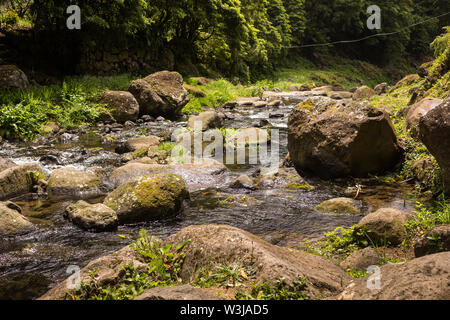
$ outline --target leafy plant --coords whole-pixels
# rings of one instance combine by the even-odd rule
[[[305,290],[307,286],[306,279],[300,278],[296,280],[289,284],[283,279],[277,279],[275,284],[273,285],[269,283],[260,283],[253,285],[251,291],[246,293],[240,292],[236,293],[236,299],[241,300],[304,300],[308,299]]]

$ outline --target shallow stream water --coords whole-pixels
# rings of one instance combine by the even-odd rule
[[[292,191],[282,187],[276,187],[253,191],[227,188],[228,183],[241,174],[253,175],[258,165],[229,166],[231,170],[223,174],[223,183],[212,188],[191,193],[191,201],[180,215],[170,219],[122,226],[115,232],[94,233],[83,231],[63,218],[64,209],[71,201],[53,202],[28,196],[14,201],[23,208],[23,212],[39,229],[28,235],[0,240],[0,299],[33,299],[44,293],[47,289],[68,276],[66,269],[72,265],[83,267],[92,260],[120,249],[130,242],[117,235],[136,236],[141,228],[146,228],[151,234],[164,238],[189,225],[208,224],[227,224],[247,230],[274,244],[299,248],[302,241],[318,239],[326,232],[340,226],[349,226],[354,224],[370,211],[382,207],[392,207],[410,210],[414,207],[414,200],[408,200],[413,189],[405,184],[387,184],[370,179],[362,182],[364,191],[358,199],[361,215],[353,216],[325,215],[315,211],[314,207],[324,200],[345,196],[345,188],[355,186],[350,181],[326,182],[311,178],[305,179],[316,189],[308,191]],[[59,138],[44,139],[32,144],[12,144],[1,147],[0,156],[11,159],[18,164],[39,161],[47,174],[58,167],[69,166],[82,170],[100,167],[108,174],[115,168],[125,164],[122,156],[113,152],[120,142],[140,134],[151,134],[168,137],[174,129],[186,127],[186,122],[171,122],[165,121],[141,124],[132,128],[109,134],[112,139],[105,139],[101,126],[86,130],[80,134],[65,136],[63,140]],[[242,107],[227,111],[226,128],[249,128],[258,120],[265,119],[270,122],[269,128],[280,130],[280,163],[287,153],[287,121],[289,113],[296,103],[307,97],[284,100],[285,106],[259,109]],[[232,194],[245,194],[251,201],[243,201],[227,206],[219,204]],[[269,118],[272,112],[278,113],[277,117]],[[101,202],[101,197],[90,202]]]

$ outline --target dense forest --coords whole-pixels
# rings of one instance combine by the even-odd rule
[[[437,0],[239,0],[0,0],[0,300],[416,300],[450,300],[450,0]],[[173,308],[157,303],[141,305],[152,310],[161,308],[168,319],[200,313],[214,319],[214,310],[186,306]],[[301,305],[283,305],[277,312]]]
[[[199,72],[210,69],[228,77],[238,76],[244,80],[272,71],[287,59],[297,55],[314,57],[316,53],[339,54],[385,66],[407,66],[409,61],[429,55],[429,45],[448,22],[448,14],[411,28],[406,27],[449,12],[450,4],[445,0],[425,0],[421,1],[405,0],[382,0],[377,2],[382,14],[382,30],[370,30],[366,27],[367,9],[372,3],[368,1],[342,0],[331,1],[323,0],[254,0],[182,0],[148,1],[144,0],[78,1],[81,12],[81,29],[78,33],[66,29],[66,9],[72,2],[67,0],[34,1],[24,0],[11,0],[11,7],[17,10],[3,13],[3,25],[15,19],[14,15],[27,19],[36,30],[59,30],[66,33],[68,39],[76,37],[84,39],[94,46],[112,35],[117,39],[137,38],[156,50],[168,48],[174,53],[177,66],[191,65],[190,71]],[[397,32],[401,33],[392,36],[376,37],[360,42],[329,47],[294,48],[298,46],[359,39],[378,33]]]

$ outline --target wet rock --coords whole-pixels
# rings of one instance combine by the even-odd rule
[[[203,225],[201,226],[191,226],[183,229],[167,239],[167,243],[172,243],[176,246],[187,240],[192,240],[183,250],[186,256],[180,275],[185,282],[194,279],[201,268],[210,268],[220,264],[231,264],[240,263],[244,265],[253,265],[255,270],[255,282],[269,282],[274,283],[276,279],[284,278],[288,284],[300,278],[306,278],[308,284],[306,290],[309,297],[313,299],[319,295],[328,296],[339,293],[350,280],[348,275],[339,267],[333,263],[318,256],[301,251],[275,246],[247,232],[234,227],[223,225]]]
[[[258,189],[277,188],[285,188],[289,185],[296,186],[306,186],[307,184],[303,178],[299,176],[294,168],[280,168],[277,170],[263,170],[259,172],[255,179],[255,184]]]
[[[252,123],[252,127],[259,128],[269,125],[271,125],[269,121],[265,119],[261,119],[257,121]]]
[[[0,89],[17,89],[24,90],[28,88],[29,84],[28,79],[24,72],[14,65],[0,65]]]
[[[432,230],[425,234],[422,238],[418,240],[414,246],[414,252],[416,257],[419,257],[427,255],[446,251],[450,251],[450,225],[447,224],[434,227]]]
[[[39,161],[40,162],[45,165],[61,165],[61,163],[59,159],[56,156],[52,155],[45,155],[40,158]]]
[[[276,99],[275,100],[269,101],[270,102],[266,105],[269,107],[278,107],[282,105],[283,105],[283,104],[282,100]]]
[[[118,217],[115,211],[103,204],[96,204],[92,205],[84,201],[79,201],[75,203],[68,206],[65,210],[64,214],[66,218],[74,224],[85,230],[92,231],[100,232],[107,231],[111,231],[116,229],[118,225]]]
[[[443,102],[443,99],[431,98],[426,98],[408,107],[408,110],[406,114],[405,128],[405,132],[410,129],[413,136],[418,137],[418,124],[421,117],[425,116],[428,112],[432,110]]]
[[[180,115],[180,111],[190,100],[188,91],[183,86],[183,77],[177,72],[162,71],[150,75],[146,78],[134,81],[127,90],[132,93],[138,102],[140,107],[140,115],[149,115],[155,117],[163,116],[167,118],[175,118]]]
[[[305,172],[314,174],[324,179],[350,176],[363,177],[369,174],[380,174],[395,167],[402,158],[402,150],[398,142],[393,125],[387,113],[373,108],[367,103],[339,101],[323,98],[314,98],[301,103],[290,113],[288,125],[288,149],[292,160],[299,173]]]
[[[340,100],[345,99],[351,99],[353,95],[352,93],[343,91],[338,91],[340,92],[332,91],[334,92],[330,92],[329,97],[332,99]]]
[[[34,174],[43,174],[42,168],[37,164],[29,163],[7,169],[0,172],[0,200],[10,199],[27,193],[32,191],[32,187],[36,183]]]
[[[165,121],[165,118],[161,116],[157,117],[156,120],[157,122],[161,122]]]
[[[80,271],[81,283],[88,284],[91,280],[91,276],[92,272],[96,272],[97,276],[97,282],[99,286],[112,285],[118,282],[123,272],[123,267],[133,264],[136,270],[143,272],[147,270],[147,266],[137,252],[128,246],[116,252],[106,256],[102,257],[91,262]],[[71,280],[67,279],[57,285],[42,296],[37,300],[64,300],[68,290],[67,283]]]
[[[108,91],[103,94],[101,99],[103,103],[107,105],[107,107],[112,109],[112,114],[115,120],[122,123],[128,121],[137,121],[139,114],[139,105],[137,101],[131,93],[126,91]]]
[[[363,86],[361,87],[360,87],[354,92],[353,97],[354,100],[361,100],[366,98],[370,98],[375,95],[376,95],[376,92],[372,89],[367,86]]]
[[[368,267],[374,265],[379,265],[382,261],[377,252],[375,248],[369,247],[362,249],[358,250],[349,255],[345,260],[341,262],[340,266],[347,270],[367,270]]]
[[[355,206],[355,200],[348,198],[335,198],[333,199],[327,200],[323,202],[315,207],[316,210],[322,213],[347,214],[352,214],[356,215],[361,213]]]
[[[217,186],[224,183],[221,173],[228,169],[221,163],[212,159],[202,159],[202,161],[198,163],[193,162],[185,164],[173,164],[163,165],[159,164],[129,163],[124,166],[115,169],[111,174],[108,180],[116,187],[129,180],[138,177],[151,174],[164,173],[170,173],[180,175],[188,186],[189,191],[195,191],[201,189]]]
[[[79,137],[77,135],[68,133],[64,133],[59,136],[59,140],[63,143],[75,142],[79,140]]]
[[[241,189],[248,189],[252,190],[255,189],[252,179],[250,178],[246,175],[242,175],[237,178],[230,184],[230,188]]]
[[[35,228],[31,222],[17,211],[15,207],[10,205],[10,202],[0,202],[0,237],[20,235],[33,231]]]
[[[209,300],[218,300],[218,297],[209,293],[207,293],[202,289],[193,287],[190,285],[179,285],[181,286],[167,287],[159,287],[153,288],[134,298],[134,300],[178,300],[176,301],[185,300],[202,300],[200,301]]]
[[[17,166],[14,162],[8,159],[0,157],[0,172],[1,172],[7,169]]]
[[[267,130],[262,129],[258,128],[247,128],[240,130],[236,133],[231,136],[227,140],[227,145],[233,144],[239,146],[240,144],[249,145],[267,144],[270,140],[270,136]]]
[[[131,128],[135,126],[136,124],[132,121],[127,121],[124,123],[124,127],[127,128]]]
[[[120,223],[128,223],[152,220],[168,217],[178,214],[182,209],[183,202],[189,195],[184,181],[180,176],[173,174],[163,174],[148,175],[131,180],[121,185],[104,199],[104,204],[116,211]]]
[[[153,146],[158,146],[162,140],[158,137],[154,136],[150,135],[151,136],[146,136],[128,139],[125,144],[116,148],[116,152],[120,153],[133,152],[139,150],[148,149]]]
[[[447,151],[450,150],[450,98],[447,98],[446,100],[429,112],[419,120],[419,132],[420,140],[424,143],[428,150],[436,159],[441,169],[445,192],[450,195],[450,153]]]
[[[299,91],[311,91],[311,87],[306,84],[302,84],[299,89]]]
[[[312,89],[311,91],[316,92],[321,92],[326,91],[324,92],[329,92],[333,91],[333,87],[329,85],[325,86],[323,86],[317,87]]]
[[[47,190],[49,198],[60,199],[87,199],[94,198],[103,194],[103,192],[99,189],[101,180],[101,177],[90,171],[84,172],[68,167],[57,169],[52,172],[48,181]]]
[[[367,283],[374,283],[367,277],[354,280],[335,299],[342,300],[450,300],[450,252],[446,252],[426,256],[403,263],[395,264],[389,264],[382,267],[380,271],[381,276],[380,289],[369,287]],[[374,277],[373,274],[368,277]]]
[[[140,118],[145,122],[151,122],[155,120],[156,119],[149,115],[144,115]]]
[[[224,123],[224,119],[225,117],[223,113],[219,113],[215,111],[207,111],[195,116],[190,116],[188,122],[188,128],[195,129],[196,129],[195,124],[198,123],[200,124],[199,128],[202,130],[212,129],[216,128],[220,128],[223,127]]]
[[[273,113],[269,113],[269,118],[282,118],[286,115],[284,113],[280,112],[271,112]]]
[[[397,245],[407,238],[406,229],[405,225],[410,217],[410,213],[391,208],[381,208],[374,212],[367,215],[357,224],[357,228],[366,232],[374,243],[382,245],[388,244]]]

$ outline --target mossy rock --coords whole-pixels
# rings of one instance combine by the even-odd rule
[[[349,198],[334,198],[336,199],[331,199],[323,202],[315,207],[316,210],[322,213],[347,214],[356,214],[354,215],[360,214],[360,212],[354,205],[354,200]]]
[[[189,195],[184,181],[180,176],[173,174],[156,174],[139,177],[124,183],[106,197],[104,204],[116,211],[120,223],[128,223],[151,220],[172,216],[177,214],[181,211],[184,199]]]

